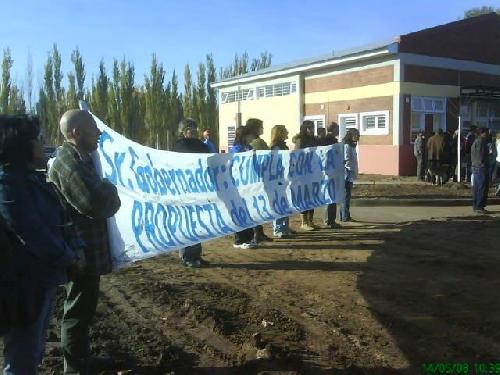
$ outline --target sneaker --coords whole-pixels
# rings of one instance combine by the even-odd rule
[[[316,229],[311,226],[307,224],[304,224],[300,226],[300,229],[304,231],[313,231]]]
[[[337,223],[333,223],[331,224],[327,224],[327,228],[328,227],[331,229],[339,229],[343,227],[339,224]]]
[[[254,242],[247,242],[249,243],[233,244],[234,249],[235,248],[242,249],[252,249],[257,248],[257,244]]]
[[[285,233],[276,233],[275,236],[276,238],[281,239],[289,239],[293,237],[289,234]]]
[[[201,262],[198,260],[188,260],[190,261],[185,260],[180,262],[186,267],[189,268],[200,268],[201,266]]]
[[[475,213],[483,215],[489,213],[483,208],[479,208],[481,209],[475,209],[474,211]]]

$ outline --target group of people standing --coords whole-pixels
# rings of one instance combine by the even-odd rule
[[[64,141],[46,174],[35,169],[44,157],[40,141],[40,130],[38,118],[29,116],[0,115],[0,236],[2,252],[0,252],[0,330],[4,345],[4,375],[36,374],[44,353],[46,334],[52,312],[57,287],[63,285],[66,293],[61,324],[61,344],[64,360],[64,374],[91,374],[95,362],[107,359],[90,357],[89,327],[95,314],[99,295],[100,277],[113,269],[106,220],[117,212],[121,205],[116,186],[99,176],[91,156],[97,149],[101,133],[92,115],[88,111],[70,110],[63,115],[60,121],[60,128]],[[287,150],[288,131],[284,125],[273,126],[270,146],[260,137],[263,133],[263,121],[253,118],[237,129],[235,142],[230,151],[235,153],[251,150]],[[352,185],[358,174],[356,148],[360,136],[356,129],[350,129],[344,139],[345,180],[346,200],[340,207],[340,221],[351,221],[349,209]],[[174,147],[175,152],[212,153],[217,151],[210,139],[210,129],[203,130],[203,140],[198,138],[196,122],[188,118],[180,124],[182,135]],[[336,144],[338,128],[332,123],[324,136],[314,137],[314,123],[304,120],[297,135],[293,140],[296,149]],[[262,225],[235,233],[234,248],[255,248],[259,242],[273,240],[265,234]],[[188,267],[199,267],[209,264],[202,257],[201,243],[181,249],[179,253],[182,263]],[[273,221],[273,235],[278,238],[288,238],[296,233],[290,228],[288,216]],[[318,229],[313,220],[314,210],[301,212],[301,230],[308,231]],[[331,228],[336,228],[336,203],[327,207],[324,223]]]
[[[472,126],[466,136],[459,139],[457,130],[453,136],[439,128],[426,142],[423,132],[418,133],[414,143],[414,153],[417,160],[417,179],[422,180],[431,180],[433,184],[444,184],[450,178],[457,182],[470,182],[472,187],[472,205],[475,212],[481,214],[485,213],[489,187],[496,181],[497,167],[497,143],[495,133],[490,129]],[[462,177],[462,181],[458,181],[458,168]],[[460,145],[460,160],[457,152]],[[500,195],[500,185],[496,195]]]
[[[236,130],[236,134],[233,145],[228,152],[237,153],[253,150],[290,150],[286,142],[290,134],[284,125],[275,125],[271,130],[271,138],[269,146],[261,137],[264,128],[262,120],[255,118],[249,118],[244,126],[239,126]],[[340,205],[340,221],[350,221],[350,203],[353,181],[357,178],[358,170],[356,147],[359,140],[359,132],[355,129],[349,129],[344,139],[345,185],[345,202]],[[329,124],[324,135],[319,137],[314,135],[314,122],[306,120],[301,124],[299,133],[291,139],[295,150],[312,147],[332,145],[338,142],[338,124]],[[236,248],[247,249],[258,247],[259,242],[266,241],[272,241],[273,239],[264,234],[262,226],[243,230],[236,233],[233,246]],[[275,238],[283,239],[291,237],[297,233],[290,228],[288,216],[273,221],[273,234]],[[318,226],[314,224],[314,208],[300,213],[301,219],[300,230],[305,231],[312,231],[317,230]],[[337,206],[334,202],[326,207],[324,222],[329,228],[340,228],[336,222]]]
[[[495,180],[496,176],[497,142],[495,133],[488,129],[479,129],[475,126],[471,126],[469,131],[465,137],[461,136],[459,140],[458,130],[453,133],[453,136],[447,131],[439,129],[427,138],[427,135],[422,131],[418,132],[414,142],[414,153],[417,163],[417,180],[426,181],[441,185],[445,183],[450,179],[455,182],[458,182],[458,169],[460,168],[461,182],[470,182],[473,168],[471,152],[472,146],[480,131],[486,133],[485,137],[488,153],[488,165],[486,173],[491,184]],[[460,144],[460,162],[458,159],[458,147]]]

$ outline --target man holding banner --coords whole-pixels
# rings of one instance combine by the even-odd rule
[[[179,129],[182,133],[183,138],[179,139],[177,143],[174,145],[173,152],[190,153],[210,153],[209,147],[197,137],[197,123],[192,118],[187,118],[180,122]],[[197,268],[209,264],[209,262],[201,258],[202,252],[201,242],[193,245],[185,247],[179,249],[179,255],[183,265],[189,268]]]
[[[86,244],[85,252],[86,266],[84,270],[70,276],[70,281],[65,285],[66,297],[64,304],[64,313],[61,325],[61,339],[64,358],[64,374],[88,373],[90,351],[89,346],[89,326],[95,314],[98,299],[100,276],[112,271],[112,263],[108,235],[107,218],[111,217],[120,209],[121,202],[115,185],[98,175],[90,154],[97,150],[101,132],[98,128],[94,119],[89,112],[80,110],[69,110],[60,119],[60,129],[65,139],[48,173],[49,180],[54,183],[66,202],[77,232]]]

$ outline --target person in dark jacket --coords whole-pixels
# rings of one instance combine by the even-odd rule
[[[203,131],[202,136],[202,141],[207,147],[209,151],[209,153],[218,153],[218,151],[214,144],[211,140],[211,131],[209,128],[205,128]]]
[[[326,133],[322,141],[318,136],[318,140],[322,146],[327,146],[336,144],[338,141],[337,137],[339,133],[338,131],[339,129],[338,124],[332,123],[328,125]],[[331,204],[327,205],[325,212],[324,220],[324,224],[333,229],[338,228],[342,227],[336,223],[337,211],[337,206],[336,202]]]
[[[245,130],[250,147],[254,150],[269,150],[269,147],[265,141],[260,137],[263,133],[264,129],[262,120],[255,118],[250,118],[246,121]],[[254,232],[254,236],[253,241],[256,243],[267,241],[272,241],[273,239],[268,236],[264,233],[263,225],[258,225],[253,228]]]
[[[314,147],[318,146],[318,142],[314,134],[314,123],[309,120],[304,120],[300,128],[299,134],[293,137],[292,142],[295,143],[295,150],[298,150],[310,147]],[[313,220],[314,214],[314,209],[301,212],[301,229],[305,231],[311,231],[319,229],[314,224]]]
[[[481,214],[486,213],[485,207],[487,203],[487,199],[489,186],[488,169],[489,158],[487,141],[488,135],[488,130],[485,128],[480,128],[474,142],[471,147],[471,154],[472,188],[472,204],[474,212]]]
[[[284,125],[275,125],[271,131],[271,150],[290,150],[285,141],[288,137],[288,131]],[[273,235],[278,238],[283,239],[290,238],[291,232],[289,226],[289,218],[290,217],[286,216],[273,221]]]
[[[249,144],[251,140],[255,139],[254,135],[249,132],[246,126],[240,126],[236,129],[236,133],[234,141],[229,151],[231,153],[240,153],[252,150],[252,148]],[[241,249],[253,249],[258,247],[257,242],[254,241],[254,228],[248,228],[241,231],[235,233],[233,247]]]
[[[92,115],[84,110],[73,109],[64,113],[60,121],[60,130],[65,140],[57,152],[56,157],[48,171],[48,178],[56,187],[66,204],[77,232],[86,244],[85,250],[86,266],[84,270],[73,275],[70,281],[65,285],[66,293],[63,317],[61,323],[61,343],[64,359],[64,374],[88,373],[89,367],[98,360],[103,362],[106,358],[91,358],[89,328],[95,315],[99,296],[100,276],[112,272],[112,261],[107,222],[120,208],[121,203],[116,186],[106,179],[102,179],[95,166],[92,157],[97,148],[101,133]]]
[[[416,172],[417,176],[417,180],[422,181],[424,180],[424,153],[425,143],[422,131],[419,131],[414,141],[414,155],[416,159],[417,165],[417,170]]]
[[[71,226],[71,222],[53,186],[45,181],[45,177],[33,169],[39,159],[43,158],[43,151],[37,139],[39,134],[38,119],[25,116],[0,116],[0,215],[5,226],[20,240],[13,242],[15,275],[22,275],[16,279],[34,288],[39,288],[43,294],[38,316],[34,322],[24,327],[12,327],[3,338],[4,344],[4,374],[36,374],[44,353],[45,337],[57,287],[67,281],[67,267],[77,267],[81,269],[85,266],[84,243],[76,234]],[[26,303],[33,302],[26,299]]]
[[[210,153],[209,147],[204,142],[197,138],[197,125],[196,121],[190,118],[187,118],[179,123],[179,128],[182,132],[183,136],[174,146],[173,151],[183,153]],[[197,268],[208,265],[210,263],[202,258],[202,247],[201,243],[196,244],[179,249],[179,255],[184,266]]]
[[[465,138],[465,147],[464,151],[466,163],[466,182],[470,182],[471,180],[472,171],[471,156],[471,148],[473,143],[474,143],[476,137],[477,127],[474,125],[470,125],[470,129]]]

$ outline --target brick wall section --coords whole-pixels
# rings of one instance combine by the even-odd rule
[[[446,24],[404,35],[400,37],[400,52],[419,54],[438,57],[443,57],[482,62],[492,64],[500,64],[500,48],[498,48],[500,37],[500,15],[491,14],[475,17]]]
[[[404,80],[408,82],[425,83],[430,84],[447,85],[474,86],[479,85],[500,87],[500,75],[493,75],[474,72],[452,70],[448,69],[428,67],[408,64],[404,64]]]
[[[329,91],[330,90],[344,89],[391,82],[393,81],[393,65],[380,67],[330,76],[308,79],[304,80],[304,87],[305,93]]]
[[[345,101],[340,101],[325,103],[323,111],[321,108],[321,104],[306,104],[304,110],[304,115],[325,115],[327,124],[338,121],[338,115],[341,114],[389,110],[389,117],[388,121],[389,127],[389,135],[378,135],[374,136],[362,135],[362,144],[371,145],[393,145],[392,128],[393,115],[392,111],[393,107],[393,97],[379,97]]]

